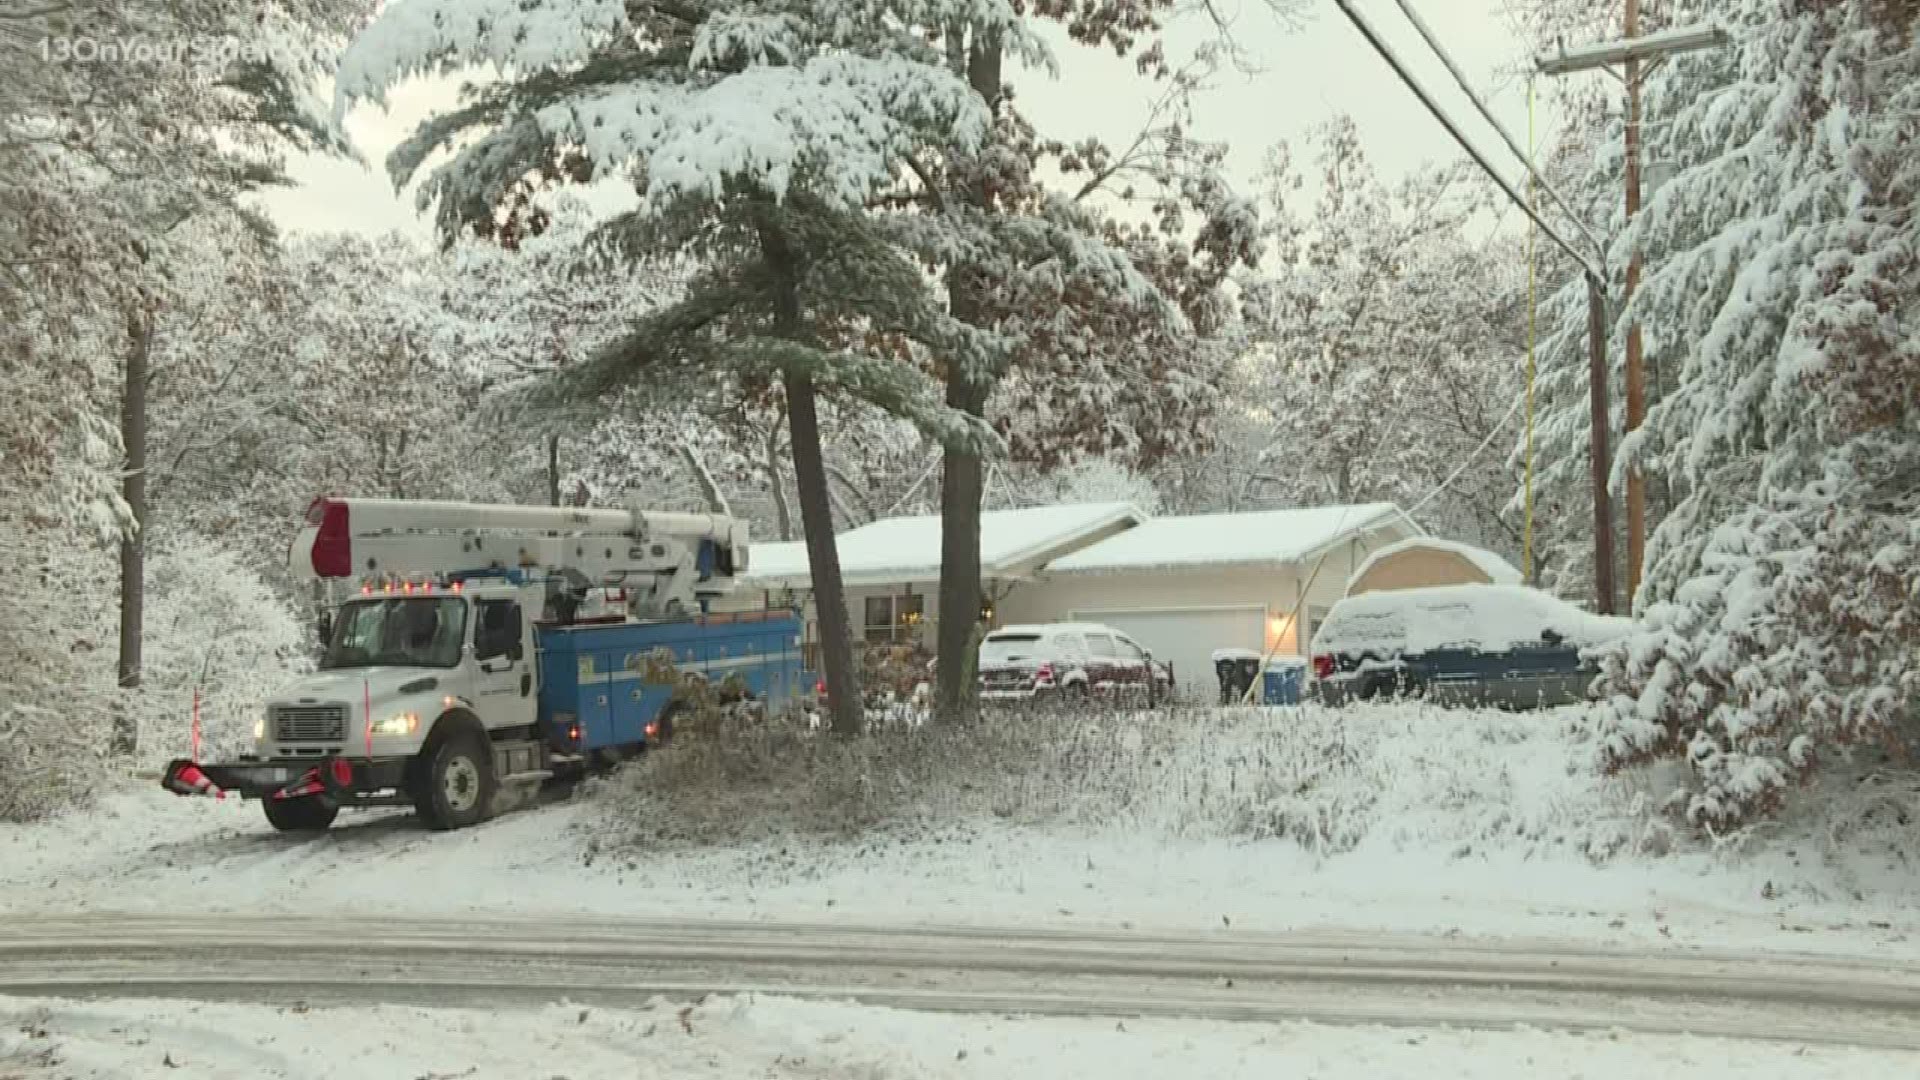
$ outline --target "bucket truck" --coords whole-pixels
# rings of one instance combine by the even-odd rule
[[[323,498],[312,503],[288,553],[295,577],[358,584],[322,624],[325,648],[316,672],[268,701],[254,728],[254,751],[226,764],[175,760],[163,774],[162,785],[176,794],[259,799],[272,826],[283,831],[325,830],[343,807],[411,805],[431,827],[451,830],[491,817],[498,793],[647,749],[668,737],[689,677],[725,686],[773,710],[801,702],[811,681],[802,669],[801,626],[795,611],[708,613],[748,564],[745,524],[723,516],[626,510],[488,505],[426,501]],[[611,617],[577,618],[589,598],[615,603]]]

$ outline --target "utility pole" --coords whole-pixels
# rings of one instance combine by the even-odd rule
[[[1628,104],[1624,138],[1625,214],[1629,227],[1640,210],[1641,106],[1641,65],[1638,58],[1630,55],[1624,64]],[[1643,566],[1646,528],[1645,481],[1641,468],[1630,463],[1627,472],[1627,601],[1630,612],[1637,593]],[[1645,393],[1641,330],[1637,317],[1628,326],[1625,358],[1626,404],[1625,431],[1629,436],[1640,428],[1645,418]],[[1637,289],[1641,271],[1640,244],[1633,245],[1625,278],[1623,302],[1629,307]],[[1624,0],[1624,36],[1629,44],[1639,36],[1640,0]]]
[[[1624,143],[1625,211],[1629,224],[1639,212],[1641,200],[1641,91],[1643,78],[1670,55],[1725,45],[1729,39],[1725,30],[1709,25],[1683,28],[1640,36],[1640,0],[1624,0],[1624,39],[1620,42],[1582,48],[1538,59],[1538,70],[1552,76],[1599,68],[1612,72],[1612,65],[1621,64],[1627,96],[1627,112]],[[1630,610],[1642,577],[1646,533],[1645,479],[1639,467],[1629,467],[1627,478],[1627,601]],[[1646,397],[1641,329],[1637,318],[1628,325],[1625,362],[1626,433],[1634,433],[1644,422]],[[1642,266],[1638,244],[1630,252],[1624,287],[1624,302],[1630,304],[1638,285]],[[1595,425],[1603,421],[1596,404]]]
[[[1450,116],[1412,74],[1352,0],[1336,0],[1343,12],[1410,90],[1512,202],[1549,238],[1581,267],[1589,291],[1590,405],[1594,419],[1590,439],[1593,476],[1595,607],[1600,614],[1614,614],[1612,510],[1607,481],[1610,469],[1608,384],[1605,345],[1605,245],[1573,213],[1570,205],[1536,169],[1530,150],[1523,150],[1466,80],[1423,19],[1405,1],[1399,5],[1431,48],[1439,55],[1461,89],[1524,164],[1532,182],[1542,186],[1592,244],[1592,252],[1584,251],[1567,240],[1541,217],[1530,199],[1523,198],[1466,136]]]

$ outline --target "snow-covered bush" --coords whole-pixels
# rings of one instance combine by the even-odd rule
[[[254,717],[266,699],[304,660],[305,637],[292,609],[236,554],[200,537],[182,536],[149,551],[142,686],[129,692],[116,688],[116,565],[110,548],[74,544],[49,528],[23,534],[0,525],[0,561],[25,568],[22,590],[0,625],[0,654],[9,660],[0,670],[0,820],[34,819],[86,800],[107,779],[113,719],[122,709],[132,712],[139,724],[139,758],[149,766],[189,752],[193,690],[200,688],[204,757],[229,756],[247,746]]]
[[[865,738],[844,741],[810,729],[804,720],[734,723],[693,744],[672,746],[631,767],[604,796],[617,834],[642,844],[731,842],[810,834],[847,836],[883,829],[933,832],[990,822],[1124,831],[1172,840],[1243,839],[1291,841],[1321,856],[1370,847],[1455,854],[1569,851],[1596,859],[1664,846],[1671,833],[1644,812],[1650,801],[1632,780],[1603,777],[1584,767],[1585,750],[1562,714],[1456,710],[1397,704],[1344,709],[1095,711],[1077,710],[991,711],[979,726],[876,724]]]
[[[195,690],[199,691],[203,758],[220,758],[250,748],[253,724],[268,697],[309,662],[314,633],[248,564],[246,557],[203,538],[189,535],[170,540],[148,555],[143,684],[140,694],[142,728],[139,741],[142,757],[158,761],[190,752],[190,721]]]
[[[5,617],[0,617],[0,750],[0,821],[31,820],[51,814],[86,798],[102,776],[117,697],[114,691],[114,638],[109,609],[113,594],[101,584],[112,580],[113,560],[104,548],[75,543],[64,530],[26,525],[0,514],[0,566],[16,586]]]
[[[1648,326],[1650,361],[1678,372],[1621,453],[1671,490],[1674,503],[1650,539],[1638,606],[1644,629],[1603,656],[1605,702],[1593,711],[1600,763],[1612,769],[1664,756],[1689,762],[1692,780],[1671,804],[1694,825],[1721,831],[1780,808],[1793,784],[1864,743],[1899,749],[1920,693],[1920,343],[1920,258],[1914,243],[1920,176],[1912,116],[1920,111],[1920,54],[1896,5],[1745,0],[1730,14],[1723,4],[1695,4],[1675,17],[1719,13],[1734,32],[1733,46],[1664,67],[1649,86],[1650,152],[1682,166],[1650,201],[1626,239],[1643,245],[1649,270],[1629,312]]]

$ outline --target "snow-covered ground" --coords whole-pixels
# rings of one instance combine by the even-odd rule
[[[1789,824],[1737,851],[1683,845],[1665,854],[1626,851],[1596,863],[1592,839],[1644,832],[1646,825],[1623,810],[1633,799],[1572,767],[1549,719],[1501,714],[1440,716],[1353,712],[1336,731],[1345,765],[1325,765],[1320,746],[1250,758],[1246,745],[1215,747],[1151,765],[1155,793],[1123,815],[1034,822],[991,815],[849,842],[795,837],[650,848],[606,808],[630,787],[520,811],[468,831],[431,833],[402,811],[348,815],[326,836],[288,837],[270,832],[254,804],[181,799],[144,785],[114,793],[96,810],[33,826],[0,826],[0,909],[343,912],[400,904],[410,913],[593,913],[880,923],[1062,924],[1177,929],[1379,929],[1625,943],[1920,957],[1914,830],[1896,823],[1835,839],[1836,822]],[[1262,738],[1327,720],[1279,713],[1247,721]],[[1110,767],[1098,783],[1150,784]],[[1297,781],[1303,761],[1318,780]]]
[[[1017,1080],[1316,1077],[1320,1080],[1495,1080],[1506,1077],[1719,1077],[1874,1080],[1920,1076],[1920,1054],[1682,1037],[1615,1034],[1574,1035],[1528,1030],[1485,1032],[1256,1023],[1018,1018],[921,1014],[829,1003],[746,997],[712,999],[692,1006],[662,1002],[639,1012],[558,1006],[520,1013],[387,1006],[338,1009],[136,1001],[88,1003],[0,998],[0,1075],[26,1080],[187,1076],[202,1080],[363,1077],[451,1080],[786,1078]]]

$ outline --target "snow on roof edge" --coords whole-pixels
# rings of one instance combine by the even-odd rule
[[[1374,508],[1372,513],[1360,516],[1336,530],[1333,535],[1290,556],[1264,556],[1247,558],[1193,559],[1172,559],[1085,566],[1060,566],[1052,563],[1042,569],[1048,577],[1094,577],[1149,571],[1192,570],[1201,571],[1284,568],[1301,564],[1355,535],[1373,530],[1394,519],[1402,521],[1418,535],[1427,535],[1424,527],[1396,503],[1351,504],[1347,509]],[[1146,521],[1165,521],[1192,518],[1251,516],[1271,511],[1254,511],[1244,515],[1229,512],[1193,515],[1168,515]],[[1125,537],[1124,533],[1108,540]]]
[[[1124,521],[1139,524],[1151,519],[1136,503],[1114,502],[1065,503],[987,511],[982,514],[1017,513],[1038,510],[1099,510],[1098,515],[1065,522],[1041,538],[993,559],[982,558],[982,576],[987,579],[1008,580],[1024,577],[1009,570],[1073,539],[1076,535],[1096,531]],[[842,587],[862,587],[900,582],[913,583],[938,580],[940,569],[939,552],[934,551],[930,561],[908,561],[888,566],[842,566]],[[791,550],[797,547],[801,555],[800,564],[759,571],[752,566],[736,580],[739,586],[761,589],[811,587],[811,566],[806,557],[804,541],[773,541]],[[836,545],[843,545],[847,538],[872,526],[901,521],[938,521],[939,514],[882,518],[836,535]]]
[[[1092,531],[1131,518],[1136,526],[1152,519],[1138,505],[1130,502],[1110,503],[1059,504],[1063,506],[1081,505],[1088,506],[1109,506],[1111,511],[1100,518],[1082,524],[1079,529],[1069,531],[1046,541],[1015,552],[1004,559],[1002,565],[1021,563],[1040,554],[1070,538],[1074,531]]]

